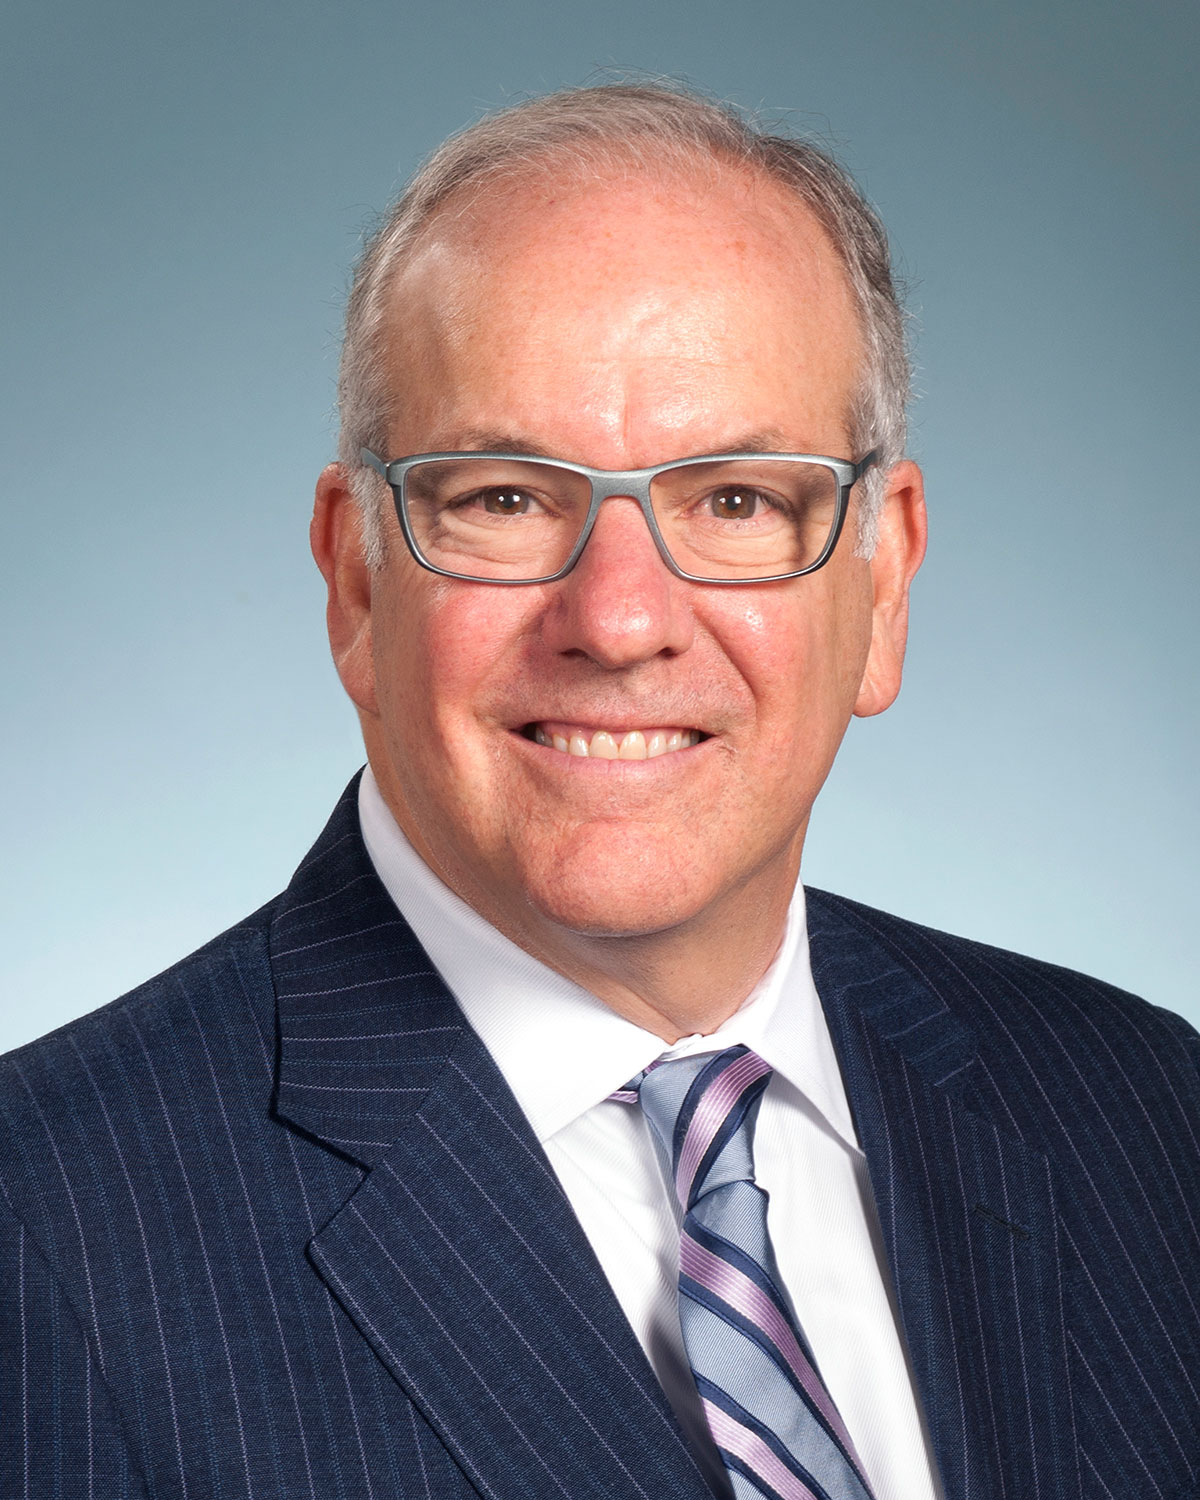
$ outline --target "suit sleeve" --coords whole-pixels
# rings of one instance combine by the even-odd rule
[[[0,1495],[6,1500],[81,1500],[92,1496],[110,1500],[145,1500],[147,1492],[119,1426],[106,1385],[74,1311],[30,1234],[0,1197]]]

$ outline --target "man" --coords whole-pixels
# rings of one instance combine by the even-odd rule
[[[418,177],[364,257],[351,298],[343,372],[341,460],[320,476],[312,531],[336,664],[362,722],[369,763],[282,897],[140,991],[6,1060],[3,1495],[852,1497],[1173,1496],[1200,1494],[1199,1039],[1181,1020],[1080,976],[931,932],[798,885],[806,821],[851,715],[882,712],[899,690],[909,587],[925,545],[921,475],[903,455],[904,347],[882,233],[852,186],[826,158],[686,95],[624,86],[549,97],[487,121],[445,146]]]

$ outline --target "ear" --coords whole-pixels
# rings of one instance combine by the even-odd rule
[[[361,713],[377,714],[372,646],[372,575],[364,556],[361,514],[342,465],[333,462],[324,469],[317,482],[310,534],[311,550],[328,588],[327,626],[335,667],[348,694]]]
[[[889,707],[899,692],[908,628],[908,602],[911,583],[925,554],[927,529],[923,477],[916,463],[906,459],[893,466],[887,476],[876,550],[869,564],[873,589],[872,637],[867,662],[854,710],[856,716],[874,716]]]

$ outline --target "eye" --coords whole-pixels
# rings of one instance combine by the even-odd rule
[[[723,520],[742,520],[754,517],[765,504],[763,497],[758,491],[742,487],[730,487],[713,492],[709,499],[708,503],[714,516]]]
[[[527,514],[533,503],[529,494],[518,490],[502,489],[491,489],[479,493],[478,498],[486,512],[500,516],[515,516]]]

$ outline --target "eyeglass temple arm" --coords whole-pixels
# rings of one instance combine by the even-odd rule
[[[851,484],[856,482],[874,465],[880,461],[880,449],[876,448],[867,453],[853,468],[853,476]]]
[[[368,467],[372,469],[387,481],[388,474],[388,466],[368,448],[362,447],[359,451],[360,460]]]

